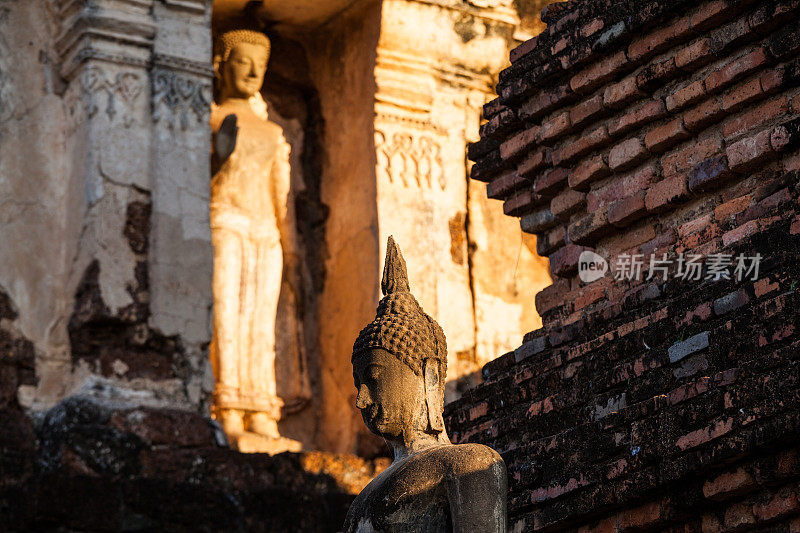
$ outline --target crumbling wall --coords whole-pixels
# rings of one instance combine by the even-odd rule
[[[501,452],[509,468],[511,526],[515,531],[784,530],[798,527],[800,464],[796,442],[800,436],[797,327],[798,307],[797,266],[800,253],[799,102],[800,3],[793,1],[614,2],[594,0],[550,5],[543,16],[549,29],[511,52],[512,65],[500,75],[499,98],[485,106],[480,142],[471,146],[472,178],[487,183],[487,196],[502,200],[506,214],[519,218],[523,231],[537,235],[539,252],[549,257],[554,283],[535,297],[545,327],[527,334],[523,346],[484,366],[485,383],[448,408],[448,423],[455,442],[484,442]],[[582,256],[608,268],[596,276],[580,261]],[[689,262],[702,266],[696,275]]]
[[[27,417],[17,418],[0,408],[0,417],[4,430],[0,438],[0,529],[11,531],[64,529],[84,531],[159,530],[182,531],[257,531],[272,532],[339,531],[352,498],[379,472],[387,466],[388,461],[368,462],[355,457],[314,452],[273,456],[262,454],[243,454],[230,450],[220,428],[207,419],[186,410],[109,406],[85,397],[68,398],[40,416],[34,426]]]

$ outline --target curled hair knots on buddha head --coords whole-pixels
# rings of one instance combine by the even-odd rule
[[[223,34],[216,40],[214,54],[217,59],[223,62],[227,61],[233,48],[238,44],[245,43],[266,47],[268,57],[271,49],[271,43],[268,37],[264,34],[260,32],[252,30],[233,30]]]
[[[378,305],[375,319],[362,329],[354,343],[352,359],[355,360],[359,354],[374,348],[381,348],[391,353],[418,375],[422,375],[425,360],[432,359],[437,362],[443,378],[446,372],[447,356],[446,342],[443,331],[433,318],[426,314],[410,291],[405,261],[394,239],[390,236],[388,240],[381,288],[384,295]]]

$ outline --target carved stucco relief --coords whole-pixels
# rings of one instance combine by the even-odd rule
[[[152,116],[155,123],[165,119],[172,128],[177,123],[183,131],[193,124],[207,123],[209,117],[211,101],[211,83],[206,79],[199,79],[179,74],[168,70],[156,69],[153,74],[152,109]],[[165,117],[165,110],[169,113],[169,117]]]
[[[144,90],[144,81],[142,76],[138,73],[126,71],[117,73],[110,73],[95,65],[88,65],[82,71],[76,80],[70,85],[65,98],[70,129],[95,116],[101,109],[107,115],[109,122],[114,122],[117,117],[126,128],[131,127],[135,121],[134,112],[137,100]],[[105,105],[98,99],[99,95],[105,95]]]
[[[429,188],[437,186],[444,190],[446,186],[441,155],[441,146],[431,135],[409,131],[385,132],[376,128],[375,133],[375,141],[378,169],[381,178],[391,183],[397,183],[407,187]]]

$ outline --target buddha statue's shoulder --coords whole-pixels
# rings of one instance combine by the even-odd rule
[[[489,447],[478,443],[467,443],[465,444],[452,444],[439,446],[430,450],[427,460],[439,463],[441,468],[454,475],[467,474],[473,474],[478,471],[490,471],[496,466],[505,466],[502,458],[496,451]],[[425,460],[422,456],[420,459]]]

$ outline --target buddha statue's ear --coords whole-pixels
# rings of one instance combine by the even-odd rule
[[[221,54],[215,54],[213,57],[213,69],[216,80],[221,80],[222,74],[220,69],[222,65],[222,58]]]
[[[443,411],[444,389],[441,382],[443,378],[440,371],[440,365],[435,359],[426,359],[424,362],[424,378],[425,398],[428,416],[428,424],[429,430],[440,432],[445,430],[443,419]]]

